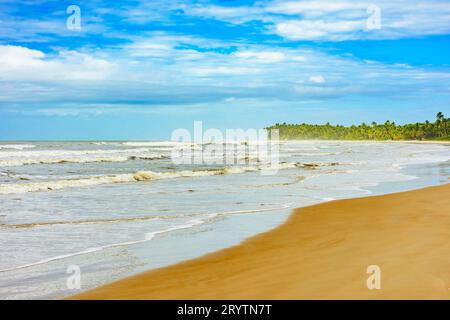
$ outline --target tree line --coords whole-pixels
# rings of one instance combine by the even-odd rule
[[[328,123],[324,125],[315,125],[303,123],[299,124],[276,123],[275,125],[265,128],[270,133],[271,129],[279,129],[279,138],[282,140],[293,140],[297,139],[301,140],[310,139],[335,140],[450,140],[450,118],[446,118],[442,112],[436,114],[436,119],[434,122],[426,121],[421,123],[417,123],[398,125],[395,122],[387,121],[383,124],[378,124],[374,121],[369,125],[363,123],[359,125],[346,126],[340,125],[332,125]]]

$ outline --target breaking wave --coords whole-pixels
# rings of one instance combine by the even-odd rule
[[[184,146],[188,146],[192,145],[189,143],[185,143],[173,141],[144,141],[140,142],[122,142],[121,144],[125,146],[140,147],[165,147]]]
[[[132,149],[104,149],[82,150],[27,150],[22,152],[14,151],[8,152],[4,152],[0,153],[0,158],[9,157],[35,157],[46,156],[48,157],[52,156],[56,157],[67,156],[97,155],[100,154],[112,154],[133,152],[137,153],[144,152],[148,152],[148,148],[134,148]]]
[[[9,149],[20,150],[33,148],[37,147],[34,145],[25,144],[19,145],[15,144],[12,144],[8,145],[0,145],[0,150],[5,149]]]
[[[101,176],[93,176],[85,178],[73,179],[66,179],[51,181],[45,181],[25,183],[0,184],[0,195],[15,194],[33,192],[58,190],[67,188],[84,187],[106,184],[138,182],[156,180],[195,177],[210,176],[232,174],[238,174],[248,172],[256,172],[262,170],[279,170],[297,168],[309,168],[309,164],[295,163],[281,163],[277,165],[247,166],[228,167],[197,170],[187,170],[167,172],[141,171],[130,173]]]
[[[0,166],[4,167],[11,166],[31,165],[36,164],[53,164],[76,163],[82,163],[105,162],[122,162],[127,161],[130,157],[122,157],[87,157],[65,158],[49,158],[45,159],[41,158],[33,159],[32,158],[28,159],[0,160]]]
[[[39,164],[52,164],[75,163],[111,162],[124,162],[130,160],[150,160],[165,159],[169,156],[157,153],[149,153],[147,148],[135,148],[137,149],[125,150],[77,150],[55,151],[50,150],[44,151],[5,152],[0,154],[0,167],[17,166]]]

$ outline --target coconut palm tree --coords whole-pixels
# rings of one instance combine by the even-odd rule
[[[438,130],[438,136],[442,136],[445,134],[446,136],[446,132],[444,133],[445,130],[444,129],[443,125],[445,125],[445,118],[443,113],[442,112],[438,112],[436,115],[436,126]]]

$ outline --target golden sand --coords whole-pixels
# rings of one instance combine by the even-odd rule
[[[273,230],[251,238],[236,246],[192,260],[124,279],[72,297],[78,299],[397,299],[450,299],[450,184],[413,191],[388,195],[337,201],[296,209],[286,223]],[[378,265],[381,271],[381,289],[368,290],[366,283],[368,278],[367,269],[369,265]]]

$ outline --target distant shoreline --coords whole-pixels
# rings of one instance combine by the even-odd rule
[[[404,140],[406,141],[400,140],[397,140],[393,141],[388,141],[386,142],[401,143],[408,143],[425,144],[437,144],[450,145],[450,140]]]
[[[121,140],[109,140],[105,139],[91,140],[0,140],[0,144],[17,143],[29,143],[33,142],[52,143],[52,142],[59,143],[78,143],[101,142],[113,143],[134,142],[153,142],[172,141],[170,140],[156,140],[152,139],[146,140],[137,139]],[[363,140],[329,139],[281,139],[278,141],[329,141],[352,142],[382,142],[415,143],[427,143],[446,144],[450,143],[450,137],[449,140]]]
[[[446,118],[442,112],[437,112],[435,122],[428,121],[399,125],[388,120],[382,124],[374,122],[370,124],[362,123],[358,125],[345,126],[340,124],[334,125],[329,123],[323,124],[312,124],[302,123],[298,124],[280,123],[264,128],[267,130],[270,137],[275,136],[275,139],[288,139],[292,140],[301,139],[347,140],[403,141],[407,140],[422,141],[439,140],[450,141],[450,118]]]
[[[325,141],[334,142],[332,141],[341,142],[364,142],[385,143],[403,143],[424,144],[437,144],[450,145],[450,140],[351,140],[323,139],[284,139],[278,141],[300,141],[298,142],[305,141]]]

